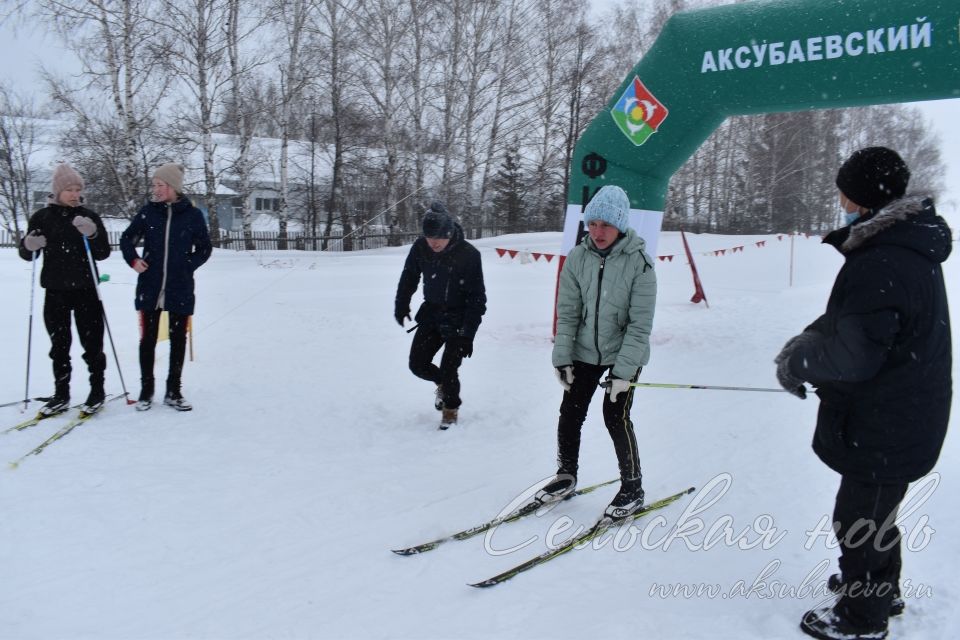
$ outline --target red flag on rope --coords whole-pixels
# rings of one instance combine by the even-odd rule
[[[501,248],[496,248],[495,250],[501,258],[502,257],[503,257],[506,252],[506,250]]]

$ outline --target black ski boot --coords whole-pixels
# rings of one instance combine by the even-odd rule
[[[555,477],[536,493],[534,499],[541,504],[548,504],[566,499],[575,490],[577,483],[576,473],[567,471],[560,469]]]
[[[843,607],[839,603],[832,607],[824,607],[808,611],[803,617],[799,628],[806,634],[821,640],[882,640],[888,636],[887,624],[866,626],[858,625],[852,622],[844,613]]]
[[[40,408],[39,415],[45,418],[54,416],[63,413],[69,409],[70,401],[69,395],[63,395],[55,394],[47,403]]]
[[[905,602],[902,596],[898,584],[894,589],[893,595],[888,616],[893,617],[899,616],[903,614],[905,610]],[[840,574],[836,573],[831,575],[828,579],[827,587],[830,591],[841,595],[845,593],[847,589],[846,583],[844,583]]]
[[[39,410],[38,415],[44,418],[55,416],[68,410],[70,405],[70,396],[69,381],[64,381],[58,380],[55,384],[55,392],[53,397]]]
[[[644,503],[644,492],[641,485],[643,480],[639,477],[635,479],[625,480],[621,480],[621,488],[605,511],[604,517],[613,520],[619,520],[632,515],[643,507]]]
[[[99,411],[103,406],[105,399],[105,392],[102,382],[98,384],[94,383],[85,403],[80,406],[80,411],[85,414],[93,414]]]

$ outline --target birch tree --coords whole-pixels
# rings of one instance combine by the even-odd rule
[[[39,135],[39,111],[29,102],[16,96],[7,87],[0,87],[0,224],[18,240],[21,236],[21,222],[26,222],[30,214],[31,190],[35,168],[34,154],[42,145]]]
[[[197,129],[202,155],[204,186],[203,202],[207,210],[211,237],[215,245],[219,247],[220,227],[217,212],[217,196],[218,168],[216,164],[216,147],[213,136],[214,130],[223,122],[223,102],[232,84],[229,54],[230,42],[229,34],[232,3],[221,0],[163,0],[164,19],[157,23],[158,30],[167,28],[166,38],[155,47],[155,54],[172,62],[181,86],[185,87],[194,102],[193,109],[181,109],[183,122]],[[193,131],[186,131],[186,137],[192,137]]]
[[[377,124],[379,138],[377,146],[383,149],[382,169],[384,178],[383,199],[389,229],[391,234],[398,230],[396,211],[400,165],[398,126],[398,110],[401,105],[400,94],[400,84],[404,75],[400,65],[402,59],[395,53],[405,45],[408,28],[408,17],[403,0],[369,0],[358,4],[356,11],[356,25],[359,31],[355,49],[360,61],[357,72],[374,108],[371,115]]]
[[[252,234],[252,220],[253,214],[250,207],[250,197],[252,193],[251,179],[254,166],[251,156],[251,149],[257,117],[251,106],[248,93],[250,84],[253,80],[250,70],[251,64],[246,64],[243,59],[244,55],[241,51],[241,45],[249,31],[240,25],[245,22],[242,8],[245,4],[238,0],[228,0],[226,27],[226,43],[229,62],[229,93],[234,114],[233,123],[237,139],[237,152],[232,164],[231,169],[237,180],[237,192],[241,207],[242,230],[245,249],[250,250],[255,249]]]
[[[327,250],[327,239],[332,233],[335,221],[339,221],[344,234],[352,231],[349,218],[346,214],[344,199],[344,167],[350,129],[349,98],[348,94],[351,65],[349,54],[352,48],[354,28],[350,18],[356,15],[356,0],[322,0],[318,7],[318,13],[313,23],[318,47],[327,53],[328,63],[321,68],[318,80],[325,88],[328,98],[330,128],[331,172],[329,189],[325,204],[325,223],[322,249]]]
[[[299,99],[305,86],[309,80],[308,70],[312,65],[304,58],[306,29],[309,18],[310,0],[280,0],[275,6],[276,23],[281,30],[286,47],[283,51],[280,63],[280,110],[278,122],[280,137],[279,180],[279,237],[278,248],[283,249],[287,248],[289,209],[289,150],[291,135],[291,119],[295,102]]]
[[[71,135],[76,149],[82,149],[88,158],[100,160],[101,175],[100,191],[108,194],[117,209],[103,213],[133,216],[147,190],[149,164],[155,157],[147,138],[161,105],[161,100],[169,81],[169,74],[158,69],[161,62],[146,52],[155,36],[151,12],[155,5],[147,0],[42,0],[37,7],[41,18],[52,20],[69,49],[76,55],[83,68],[84,86],[74,86],[50,73],[44,73],[53,101],[60,111],[70,115],[74,121]],[[103,108],[97,96],[104,96],[109,99]]]

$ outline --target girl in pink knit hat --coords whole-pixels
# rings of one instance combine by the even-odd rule
[[[103,349],[104,324],[102,307],[96,291],[98,274],[91,271],[84,236],[95,260],[102,261],[110,255],[111,250],[106,232],[99,216],[82,205],[83,178],[68,163],[60,163],[54,168],[48,205],[31,216],[26,233],[20,244],[20,255],[25,261],[43,257],[40,285],[46,290],[43,313],[45,325],[50,337],[55,389],[53,397],[40,409],[40,416],[49,417],[66,411],[70,404],[70,384],[72,368],[70,354],[72,340],[71,313],[84,351],[83,358],[89,370],[90,392],[81,410],[92,414],[102,407],[105,398],[104,377],[106,358]]]

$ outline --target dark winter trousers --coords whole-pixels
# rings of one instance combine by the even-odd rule
[[[840,543],[841,554],[839,563],[846,592],[841,597],[839,605],[851,622],[872,627],[878,625],[885,627],[892,599],[899,591],[899,581],[901,565],[901,535],[894,523],[899,505],[907,490],[908,484],[880,484],[862,481],[844,476],[837,494],[833,517],[836,536]]]
[[[601,377],[613,367],[601,365],[595,365],[574,361],[574,379],[570,389],[564,392],[558,426],[558,468],[563,473],[577,474],[582,425],[585,421],[590,401],[597,390]],[[614,444],[622,480],[635,480],[641,477],[637,443],[630,415],[635,388],[631,387],[625,392],[618,395],[616,402],[611,402],[609,393],[603,392],[603,414],[605,425]]]
[[[435,326],[421,324],[414,335],[409,356],[409,369],[418,377],[442,386],[443,403],[445,408],[450,409],[458,408],[461,404],[460,391],[460,383],[458,372],[462,359],[456,346],[449,343]],[[433,364],[432,360],[441,348],[444,348],[439,367]]]
[[[139,346],[139,354],[142,386],[148,396],[152,395],[154,387],[154,371],[155,348],[157,343],[161,310],[140,311],[140,318],[141,338]],[[181,375],[185,357],[187,324],[190,316],[169,312],[169,329],[170,355],[168,376],[166,381],[167,391],[180,391]]]
[[[84,350],[83,357],[88,367],[91,387],[102,389],[104,382],[104,373],[106,366],[106,357],[103,350],[104,323],[101,304],[95,290],[91,289],[60,291],[47,289],[43,312],[45,325],[51,341],[50,357],[52,361],[57,396],[69,397],[69,384],[72,372],[70,353],[72,343],[71,316],[72,312],[77,327],[78,337]]]

